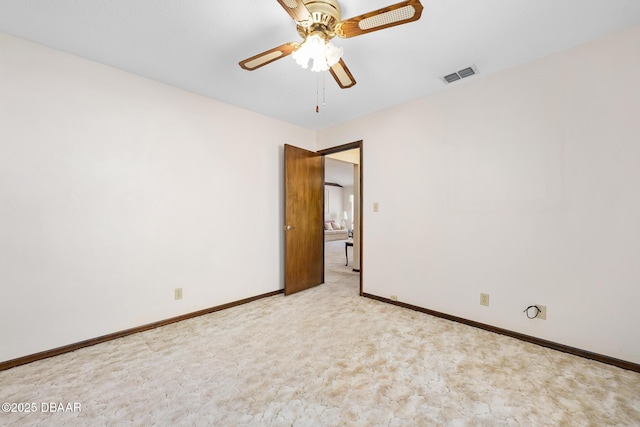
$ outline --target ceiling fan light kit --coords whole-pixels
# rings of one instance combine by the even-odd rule
[[[326,71],[332,66],[336,64],[340,59],[343,53],[342,47],[338,47],[329,42],[325,41],[323,37],[314,33],[308,37],[297,49],[293,51],[292,56],[302,68],[307,69],[310,61],[314,62],[311,71],[317,72]]]
[[[277,0],[296,23],[297,32],[303,39],[302,43],[287,43],[241,61],[239,65],[244,69],[251,71],[289,55],[303,68],[308,69],[310,62],[312,72],[330,71],[339,86],[344,89],[352,87],[357,83],[342,58],[343,49],[332,44],[330,40],[337,36],[341,38],[349,38],[390,27],[415,21],[420,18],[423,8],[419,0],[408,0],[345,20],[341,20],[341,10],[337,0]]]

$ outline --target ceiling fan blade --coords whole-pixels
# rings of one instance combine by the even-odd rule
[[[350,88],[356,84],[356,82],[353,76],[342,59],[340,59],[337,63],[330,67],[329,71],[336,81],[341,88],[344,89]]]
[[[336,33],[340,38],[348,38],[391,27],[415,21],[419,19],[422,13],[423,7],[419,0],[408,0],[374,11],[345,20],[337,24]]]
[[[239,62],[240,67],[248,71],[252,71],[265,65],[289,55],[297,48],[298,44],[296,43],[287,43],[251,57]]]
[[[277,0],[278,2],[287,12],[295,21],[305,21],[311,18],[311,14],[305,5],[302,0]]]

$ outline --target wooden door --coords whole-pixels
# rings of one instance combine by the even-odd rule
[[[316,153],[285,144],[285,159],[284,163],[285,177],[285,296],[319,285],[324,282],[324,263],[323,259],[324,245],[323,215],[324,205],[324,157]]]

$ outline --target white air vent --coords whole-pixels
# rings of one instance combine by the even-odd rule
[[[441,77],[444,83],[448,84],[454,82],[463,78],[478,74],[477,66],[473,65],[456,72]]]

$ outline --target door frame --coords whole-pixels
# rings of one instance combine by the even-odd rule
[[[363,273],[364,269],[363,254],[363,236],[364,234],[363,219],[363,145],[363,140],[353,142],[317,151],[317,153],[323,155],[323,156],[353,149],[359,149],[359,167],[360,171],[359,178],[359,211],[358,220],[360,229],[359,238],[359,257],[360,261],[359,280],[359,295],[363,297]],[[323,239],[323,258],[324,256],[324,237]]]

